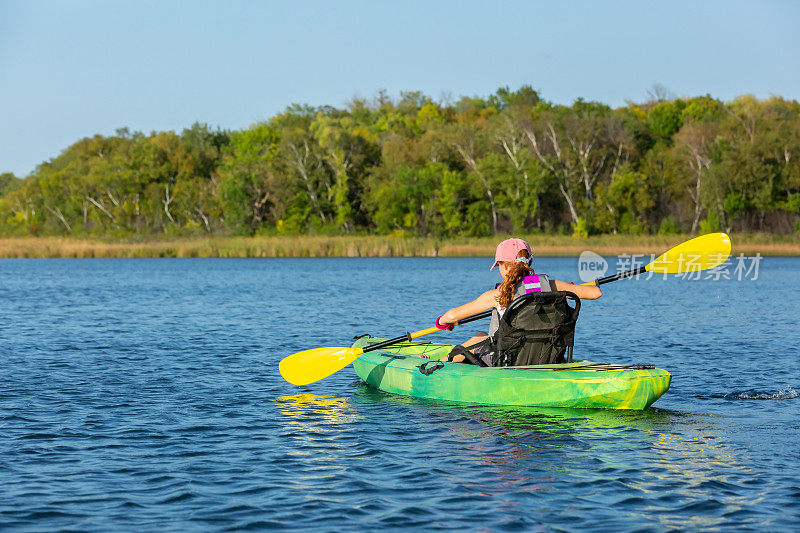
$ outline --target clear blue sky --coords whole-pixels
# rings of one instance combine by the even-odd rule
[[[798,100],[800,93],[800,1],[576,1],[520,2],[352,1],[81,1],[0,0],[0,170],[23,176],[83,136],[112,133],[120,126],[142,131],[180,130],[198,121],[225,128],[241,128],[271,116],[293,103],[342,106],[354,95],[369,97],[382,87],[395,97],[401,90],[421,90],[432,97],[491,94],[500,86],[532,85],[548,100],[570,104],[577,96],[618,106],[627,100],[644,101],[653,84],[662,84],[681,97],[707,93],[727,101],[746,92],[763,98],[775,94]]]

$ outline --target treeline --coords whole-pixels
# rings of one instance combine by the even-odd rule
[[[747,95],[725,103],[708,96],[658,100],[616,108],[579,99],[571,107],[547,102],[526,85],[515,92],[504,88],[487,98],[462,97],[457,103],[436,102],[419,92],[402,93],[398,100],[381,93],[371,100],[355,99],[343,109],[294,105],[269,120],[240,131],[222,131],[198,123],[180,133],[158,131],[147,135],[122,129],[112,136],[83,138],[21,180],[8,173],[0,175],[0,235],[46,235],[102,236],[224,234],[327,234],[366,233],[444,237],[460,235],[474,236],[518,232],[663,234],[720,230],[789,233],[797,231],[800,208],[800,103],[777,97],[762,101]]]

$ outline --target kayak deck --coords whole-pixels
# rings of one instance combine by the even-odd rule
[[[626,409],[646,409],[668,390],[672,377],[666,370],[580,361],[566,364],[517,367],[499,367],[483,368],[468,364],[443,362],[440,368],[427,375],[423,374],[419,367],[428,361],[427,369],[438,365],[436,361],[449,353],[453,345],[416,342],[407,342],[363,354],[353,363],[357,375],[369,385],[386,392],[416,397],[489,405],[597,408]],[[376,337],[366,337],[357,340],[353,347],[362,347],[384,340]],[[423,353],[430,358],[418,357]]]

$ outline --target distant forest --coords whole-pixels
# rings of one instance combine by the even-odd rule
[[[763,101],[747,95],[726,103],[710,97],[662,98],[618,108],[579,99],[569,106],[548,102],[528,85],[515,91],[503,87],[490,97],[463,97],[456,102],[436,102],[420,92],[404,92],[394,99],[382,92],[370,99],[353,99],[344,109],[295,105],[268,120],[243,130],[227,131],[196,123],[184,131],[143,133],[120,129],[114,135],[83,138],[21,179],[9,173],[0,174],[0,236],[68,235],[101,237],[282,234],[364,234],[447,237],[539,232],[584,235],[608,233],[658,234],[728,231],[792,233],[800,230],[800,103],[776,96]]]

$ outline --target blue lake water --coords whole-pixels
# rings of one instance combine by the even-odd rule
[[[650,362],[673,373],[672,388],[648,412],[497,408],[440,403],[389,395],[364,386],[349,367],[313,385],[297,388],[280,379],[277,362],[288,354],[313,347],[350,345],[355,334],[394,336],[428,327],[445,309],[472,299],[497,281],[489,258],[417,259],[271,259],[1,260],[0,268],[0,528],[40,530],[206,530],[278,528],[331,530],[376,528],[629,530],[636,529],[798,529],[800,522],[800,327],[800,258],[764,258],[756,280],[624,280],[605,286],[603,299],[584,303],[576,340],[575,356],[603,362]],[[563,280],[577,279],[576,259],[537,258],[536,269]],[[468,326],[428,338],[440,341],[464,340],[474,331]]]

